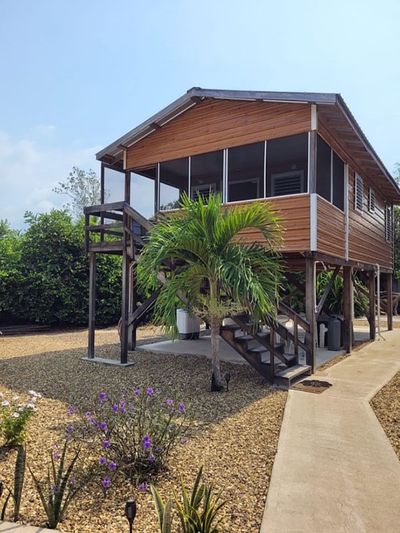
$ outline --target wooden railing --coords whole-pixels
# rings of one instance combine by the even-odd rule
[[[134,253],[135,247],[143,245],[142,237],[151,229],[152,223],[135,210],[126,202],[116,202],[92,206],[84,208],[85,220],[85,243],[86,251],[109,253],[121,253],[125,250],[129,251],[129,256],[134,257]],[[105,224],[104,220],[110,220],[115,222]],[[111,236],[111,240],[106,238]]]
[[[277,333],[287,341],[293,342],[294,352],[297,359],[298,357],[299,347],[303,349],[307,355],[310,350],[310,346],[299,338],[299,326],[305,331],[307,339],[307,336],[311,331],[310,323],[293,309],[283,302],[279,302],[278,307],[279,312],[289,317],[293,322],[293,333],[284,326],[278,322],[274,326],[276,329]]]

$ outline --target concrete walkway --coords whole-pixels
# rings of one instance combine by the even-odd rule
[[[400,370],[400,330],[384,333],[385,340],[379,340],[365,347],[348,358],[315,377],[332,383],[332,387],[319,394],[290,390],[288,398],[262,524],[260,533],[398,533],[400,529],[400,463],[383,430],[369,404],[369,400]]]
[[[58,530],[52,530],[44,528],[32,526],[25,526],[14,523],[6,522],[0,522],[0,533],[52,533],[50,532],[58,533]]]

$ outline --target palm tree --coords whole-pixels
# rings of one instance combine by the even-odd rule
[[[212,390],[222,390],[222,383],[219,358],[219,334],[223,319],[235,313],[250,313],[254,321],[275,313],[281,268],[277,249],[281,240],[281,234],[278,217],[267,204],[257,202],[230,207],[222,206],[220,195],[211,195],[206,202],[200,197],[195,201],[185,196],[181,202],[181,209],[171,213],[161,215],[149,235],[138,265],[139,286],[144,290],[153,290],[160,286],[159,273],[164,270],[165,276],[155,307],[155,321],[163,325],[172,336],[177,336],[176,309],[184,300],[187,310],[210,324],[212,349]],[[255,243],[248,244],[240,233],[251,228],[262,237],[263,245]]]

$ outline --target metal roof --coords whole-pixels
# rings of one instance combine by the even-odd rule
[[[314,104],[324,106],[335,106],[343,116],[356,137],[360,140],[364,148],[386,179],[390,182],[391,188],[398,201],[400,201],[400,189],[395,181],[373,148],[350,111],[341,95],[336,93],[290,92],[229,90],[203,89],[198,87],[193,87],[182,96],[154,115],[97,153],[96,159],[106,161],[110,159],[122,159],[124,150],[141,140],[201,101],[208,99],[232,100]]]

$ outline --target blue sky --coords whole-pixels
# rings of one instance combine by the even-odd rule
[[[337,92],[341,93],[367,136],[390,171],[400,159],[400,75],[399,0],[276,1],[196,0],[143,1],[131,0],[0,0],[0,218],[8,218],[14,227],[22,227],[24,210],[42,211],[61,205],[64,200],[51,192],[54,185],[66,176],[73,165],[99,170],[94,153],[194,86],[210,88]]]

